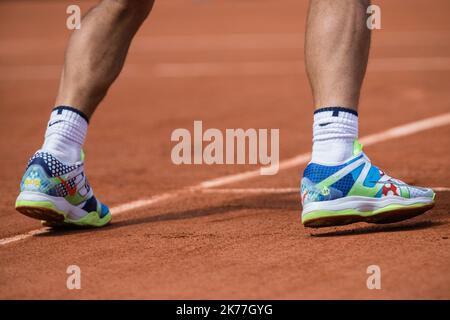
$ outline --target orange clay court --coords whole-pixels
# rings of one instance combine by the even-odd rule
[[[235,299],[390,298],[450,299],[450,37],[449,0],[373,1],[382,8],[382,29],[373,31],[372,49],[360,105],[360,137],[373,162],[407,183],[433,187],[436,191],[436,206],[425,214],[407,221],[386,225],[357,224],[316,230],[304,228],[300,222],[300,175],[308,160],[311,144],[312,99],[303,64],[303,40],[307,1],[248,1],[190,0],[157,1],[153,12],[136,37],[123,72],[92,120],[85,149],[89,179],[98,197],[111,207],[113,218],[111,226],[96,230],[52,230],[14,211],[14,203],[26,162],[41,143],[58,84],[65,45],[70,34],[66,27],[66,8],[75,1],[1,1],[0,6],[0,238],[0,299],[56,298]],[[190,128],[199,118],[206,128],[280,128],[280,172],[273,176],[259,176],[256,165],[174,165],[171,161],[171,132],[177,128]],[[82,271],[82,290],[68,290],[66,269],[69,265],[79,265]],[[368,265],[379,265],[382,272],[382,290],[369,290],[366,285]],[[94,1],[76,1],[84,13]]]

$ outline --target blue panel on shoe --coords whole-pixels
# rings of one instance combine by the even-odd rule
[[[345,176],[330,186],[330,188],[334,188],[342,192],[343,196],[346,196],[352,187],[355,181],[353,178],[353,177],[352,173],[350,173]]]
[[[101,204],[101,212],[100,217],[103,218],[105,216],[109,213],[109,208],[105,205],[102,203]]]
[[[331,175],[344,168],[350,164],[360,159],[363,155],[361,154],[360,156],[356,157],[342,165],[330,166],[323,165],[314,163],[310,163],[305,169],[304,173],[304,177],[306,177],[314,183],[318,183],[327,178]]]
[[[351,172],[352,176],[355,182],[357,180],[361,173],[363,168],[364,168],[365,164],[361,164],[361,165]]]
[[[363,186],[370,188],[374,187],[379,180],[381,176],[380,172],[378,168],[372,165],[363,183]]]

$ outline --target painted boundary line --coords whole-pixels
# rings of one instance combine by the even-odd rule
[[[201,190],[202,193],[211,194],[277,194],[296,193],[300,193],[300,188],[288,188],[290,187],[282,188],[272,188],[227,188],[221,189],[217,188],[211,189],[205,189]]]
[[[193,186],[171,192],[168,192],[145,199],[136,200],[113,207],[111,210],[112,215],[117,215],[134,210],[143,209],[157,203],[195,192],[214,192],[205,190],[246,180],[260,176],[260,168],[249,171],[225,176],[205,181]],[[366,146],[397,138],[406,136],[430,129],[444,126],[450,124],[450,112],[444,114],[416,121],[403,125],[397,126],[382,132],[366,136],[360,139],[360,142]],[[279,163],[279,171],[295,167],[307,163],[310,158],[311,153],[306,153],[284,160]],[[49,232],[47,228],[41,228],[11,237],[0,239],[0,246],[26,239],[33,236]],[[294,189],[288,188],[289,193]],[[255,191],[256,189],[249,189]]]

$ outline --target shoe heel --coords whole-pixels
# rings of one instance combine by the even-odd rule
[[[17,211],[22,214],[31,218],[46,221],[58,223],[58,222],[62,222],[65,220],[65,216],[63,212],[59,211],[53,203],[49,201],[37,201],[21,200],[17,200],[15,206]]]

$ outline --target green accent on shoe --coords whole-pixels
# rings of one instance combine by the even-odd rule
[[[358,139],[355,139],[353,143],[353,156],[355,156],[361,153],[363,149],[363,145],[359,143]]]
[[[410,198],[410,193],[408,188],[406,187],[400,187],[399,190],[400,188],[400,193],[403,198]]]
[[[302,217],[302,223],[304,223],[316,219],[329,217],[344,216],[352,216],[369,217],[374,216],[378,214],[404,208],[419,208],[423,206],[429,205],[429,203],[418,203],[411,205],[406,205],[392,204],[382,208],[372,211],[359,211],[355,209],[349,209],[333,211],[329,210],[322,210],[314,211],[310,212]]]
[[[72,224],[80,226],[97,227],[101,227],[109,223],[112,219],[110,212],[109,212],[102,218],[100,218],[99,213],[95,211],[89,213],[81,218],[77,220],[74,220],[67,218],[64,221],[65,223]]]
[[[87,200],[78,193],[75,194],[71,196],[71,195],[64,196],[66,197],[63,198],[71,204],[75,206],[77,206]]]
[[[84,227],[100,227],[104,226],[109,223],[112,219],[111,213],[109,212],[102,218],[100,218],[100,214],[96,211],[92,211],[81,218],[77,220],[74,220],[66,217],[65,213],[57,209],[55,205],[48,201],[30,201],[20,200],[15,202],[15,208],[24,207],[40,209],[45,209],[50,210],[64,217],[64,221],[61,221],[61,224],[67,224],[79,226]]]
[[[57,209],[56,207],[52,202],[48,201],[31,201],[23,200],[19,200],[15,202],[15,208],[22,207],[31,207],[48,209],[53,211],[64,216],[66,216],[64,212]]]
[[[376,195],[382,187],[382,186],[378,184],[373,187],[366,187],[358,183],[355,183],[350,190],[347,195],[348,196],[363,196],[368,197],[375,198]]]

